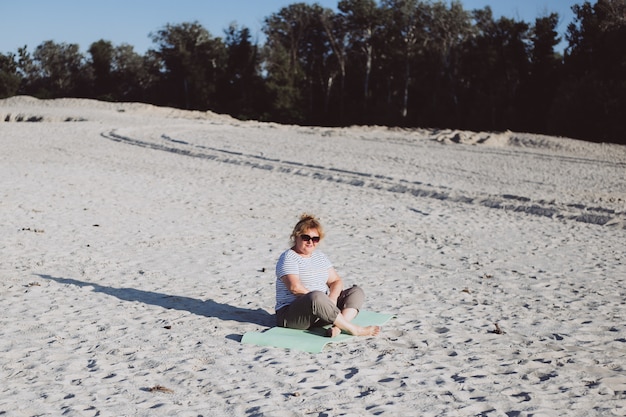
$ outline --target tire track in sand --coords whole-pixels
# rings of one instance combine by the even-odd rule
[[[194,144],[187,141],[172,138],[164,134],[160,136],[164,143],[150,142],[118,134],[115,130],[101,133],[102,137],[119,143],[227,164],[237,165],[274,172],[284,175],[296,175],[318,180],[340,183],[358,187],[365,187],[387,192],[407,194],[420,198],[430,198],[457,203],[479,205],[484,207],[562,220],[574,221],[602,226],[613,226],[626,229],[626,213],[603,207],[592,207],[582,204],[567,204],[543,200],[534,201],[528,197],[511,194],[502,194],[498,195],[482,193],[471,194],[445,187],[365,172],[355,171],[285,160],[224,149]],[[412,208],[408,208],[418,214],[423,215],[429,214]]]

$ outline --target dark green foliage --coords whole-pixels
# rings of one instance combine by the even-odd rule
[[[215,98],[218,80],[225,67],[225,49],[221,38],[213,38],[210,33],[197,22],[174,25],[167,25],[162,29],[151,35],[153,41],[157,44],[156,55],[163,64],[163,78],[161,88],[162,93],[159,101],[164,104],[186,109],[197,109],[206,110],[216,105]]]
[[[253,44],[248,28],[232,25],[226,29],[224,38],[214,37],[197,22],[167,25],[150,35],[155,47],[141,56],[127,43],[116,47],[104,39],[91,44],[87,60],[74,45],[47,41],[36,47],[32,55],[23,46],[16,55],[0,55],[0,98],[22,93],[45,98],[73,96],[116,101],[139,101],[188,109],[211,110],[226,113],[238,118],[321,125],[377,124],[410,127],[429,127],[495,131],[512,130],[559,135],[595,141],[626,142],[626,5],[626,0],[599,0],[574,6],[575,19],[566,32],[567,49],[563,55],[555,50],[561,41],[556,30],[560,17],[556,14],[538,17],[532,24],[505,17],[494,19],[491,9],[464,10],[460,1],[386,0],[338,0],[338,13],[314,3],[294,3],[265,18],[263,30],[266,40],[264,45]]]
[[[283,122],[296,123],[323,123],[324,103],[331,87],[328,83],[332,69],[329,58],[332,53],[327,33],[324,28],[320,16],[328,12],[316,4],[295,3],[282,9],[265,20],[264,32],[268,38],[265,47],[265,67],[267,71],[266,79],[270,97],[269,107],[272,119]]]
[[[529,65],[530,71],[528,76],[522,83],[519,106],[522,116],[521,125],[525,130],[533,132],[554,133],[549,130],[550,113],[555,103],[557,88],[561,79],[563,70],[562,63],[562,56],[554,51],[560,40],[556,31],[559,19],[557,14],[552,14],[546,17],[536,19],[535,25],[531,33],[532,48]]]
[[[18,91],[21,79],[17,71],[18,65],[13,54],[6,55],[0,54],[0,98],[4,98],[14,96]]]
[[[94,82],[93,94],[97,99],[108,100],[112,100],[113,98],[112,90],[113,84],[112,76],[113,62],[113,57],[114,49],[110,41],[101,40],[91,44],[88,52],[91,54],[91,66],[93,73],[93,84]]]
[[[79,48],[77,44],[58,44],[52,41],[46,41],[37,47],[31,57],[24,48],[20,48],[20,67],[25,76],[19,92],[44,98],[56,98],[68,96],[77,97],[89,97],[91,93],[90,89],[92,73],[86,65],[84,56],[79,53]]]
[[[551,116],[552,130],[561,134],[596,141],[610,141],[626,143],[626,120],[624,116],[626,108],[626,0],[598,0],[594,6],[587,2],[582,5],[574,7],[575,21],[568,26],[567,38],[569,45],[565,53],[564,76],[559,88],[556,101]]]
[[[222,78],[218,83],[217,92],[218,96],[216,110],[244,120],[261,118],[266,115],[263,106],[265,99],[265,86],[259,72],[261,62],[257,45],[252,43],[249,28],[240,28],[233,24],[225,31],[226,65]]]

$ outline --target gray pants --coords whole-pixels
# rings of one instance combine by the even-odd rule
[[[335,305],[326,294],[320,291],[313,291],[297,299],[291,304],[282,308],[276,312],[277,324],[280,327],[285,327],[297,329],[308,329],[312,327],[322,326],[333,323],[341,311],[346,308],[353,308],[359,311],[363,304],[365,296],[363,291],[358,285],[342,291]]]

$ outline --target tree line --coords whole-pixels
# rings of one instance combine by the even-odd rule
[[[495,19],[490,7],[468,11],[457,1],[385,0],[339,0],[336,12],[318,4],[294,3],[265,18],[263,27],[264,43],[253,42],[249,29],[233,24],[224,31],[223,37],[216,37],[197,22],[169,24],[149,35],[154,46],[141,56],[131,45],[99,40],[91,44],[85,56],[77,45],[45,41],[30,53],[26,46],[6,55],[0,53],[0,98],[26,94],[40,98],[77,97],[113,101],[134,101],[194,110],[210,110],[239,118],[307,125],[346,126],[354,124],[461,129],[479,131],[510,130],[564,136],[587,140],[626,143],[626,0],[598,0],[573,6],[574,20],[568,24],[565,36],[567,45],[562,54],[554,49],[562,41],[557,32],[560,17],[554,13],[536,18],[533,24],[506,17]]]

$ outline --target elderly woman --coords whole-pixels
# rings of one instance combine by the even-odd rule
[[[374,336],[379,334],[380,326],[360,327],[351,322],[357,315],[364,301],[364,294],[361,288],[355,286],[344,290],[342,281],[326,255],[316,249],[325,234],[318,219],[308,214],[303,214],[292,232],[291,239],[293,246],[281,254],[276,267],[276,313],[278,326],[299,329],[304,329],[331,324],[333,325],[327,330],[327,336],[334,337],[344,331],[356,336]]]

